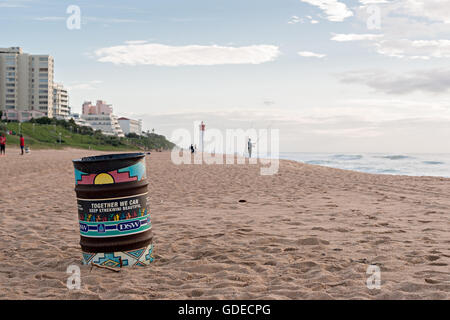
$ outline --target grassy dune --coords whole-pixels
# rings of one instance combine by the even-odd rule
[[[26,123],[12,123],[2,123],[0,126],[0,132],[7,130],[13,131],[13,135],[6,135],[7,141],[7,146],[19,146],[19,134],[22,133],[25,139],[25,144],[32,149],[60,149],[68,147],[106,151],[139,150],[155,148],[167,149],[173,145],[162,136],[158,135],[154,135],[149,137],[133,138],[121,138],[105,136],[97,132],[93,134],[81,134],[76,132],[77,128],[66,128],[62,126],[51,124]]]

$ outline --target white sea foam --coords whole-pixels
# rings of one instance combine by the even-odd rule
[[[450,154],[395,154],[363,153],[359,154],[353,153],[280,153],[280,159],[284,159],[293,160],[305,163],[325,166],[349,170],[359,171],[368,173],[381,174],[408,175],[411,176],[431,176],[450,177]]]

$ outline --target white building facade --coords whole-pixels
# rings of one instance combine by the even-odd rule
[[[9,48],[0,48],[0,109],[5,115],[4,117],[9,118],[9,115],[14,116],[21,121],[29,120],[32,116],[37,117],[42,116],[53,117],[54,59],[49,55],[33,55],[24,53],[20,47],[11,47]]]
[[[67,91],[63,86],[64,85],[60,84],[54,83],[53,90],[53,116],[60,119],[68,119],[71,112],[70,111],[68,96],[68,92]]]
[[[80,114],[76,113],[72,113],[71,115],[70,113],[69,119],[73,119],[76,125],[80,126],[91,127],[91,125],[90,124],[86,122],[86,120],[81,117]]]
[[[126,135],[130,133],[133,133],[138,135],[142,135],[142,121],[141,119],[137,120],[130,119],[128,118],[122,117],[118,119],[118,121],[123,132]]]
[[[82,119],[87,123],[95,130],[101,130],[103,134],[108,135],[112,135],[120,137],[124,137],[125,136],[120,126],[117,118],[112,112],[112,106],[107,104],[103,100],[98,100],[96,105],[92,105],[91,102],[84,102],[82,109],[83,110]]]

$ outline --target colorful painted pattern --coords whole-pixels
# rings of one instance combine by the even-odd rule
[[[110,267],[114,267],[121,268],[119,267],[140,266],[146,266],[150,264],[154,259],[153,253],[154,249],[153,243],[148,246],[143,248],[126,251],[121,251],[109,253],[89,253],[83,252],[83,264],[87,265],[93,263]]]
[[[92,185],[121,183],[125,182],[140,181],[146,179],[146,175],[145,160],[143,159],[134,165],[124,168],[107,172],[102,173],[90,174],[75,169],[75,181],[76,185]]]
[[[99,212],[95,213],[91,213],[87,210],[83,210],[83,208],[79,209],[79,221],[82,222],[86,221],[87,222],[100,222],[117,221],[143,217],[150,214],[150,210],[147,205],[147,201],[142,205],[146,206],[143,208],[139,208],[131,210],[124,210],[120,212],[105,213]],[[80,200],[78,200],[78,203],[83,202]],[[127,199],[125,198],[117,198],[120,199]]]

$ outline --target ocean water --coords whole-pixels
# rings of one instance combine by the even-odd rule
[[[427,176],[450,177],[450,154],[393,154],[371,153],[280,153],[279,158],[298,161],[304,163],[369,173],[378,174],[404,175],[413,176]]]

